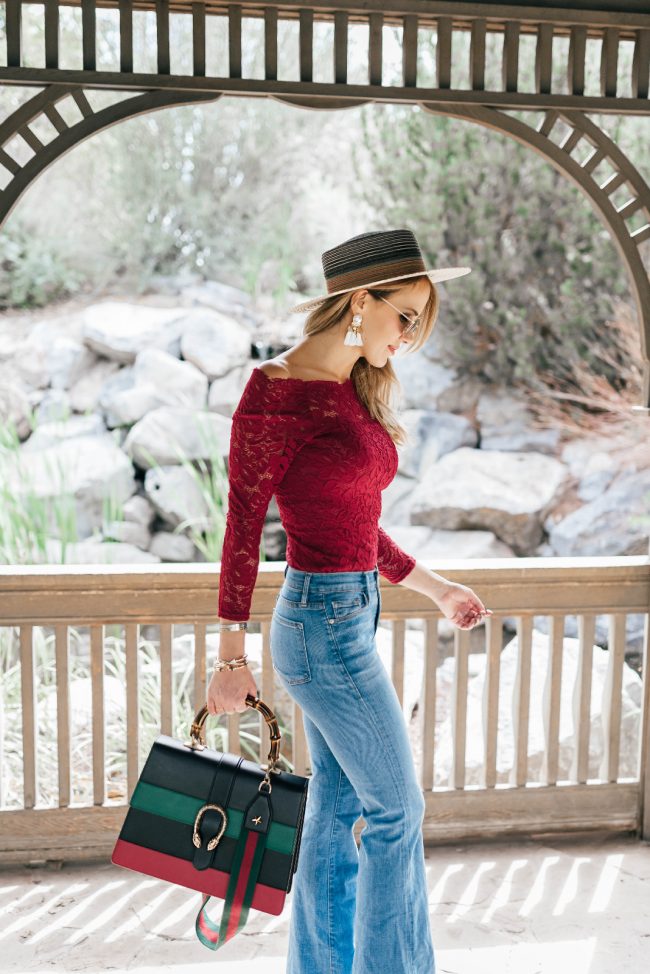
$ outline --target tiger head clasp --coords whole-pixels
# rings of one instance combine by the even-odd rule
[[[201,807],[198,812],[195,819],[192,839],[196,848],[201,848],[202,842],[199,832],[202,817],[207,810],[212,809],[218,811],[222,817],[222,824],[217,834],[208,840],[207,846],[207,850],[211,851],[216,847],[225,831],[227,823],[227,818],[225,810],[219,805],[215,804],[206,804]]]

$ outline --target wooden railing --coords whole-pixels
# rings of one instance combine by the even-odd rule
[[[466,632],[450,626],[430,599],[381,579],[382,610],[378,644],[390,640],[390,675],[403,702],[407,653],[422,652],[415,750],[427,807],[424,825],[425,841],[591,829],[627,830],[650,839],[650,704],[649,653],[650,557],[630,557],[457,560],[432,564],[437,572],[471,586],[494,613],[482,627]],[[0,638],[4,638],[4,673],[0,671],[0,760],[2,764],[0,807],[0,862],[103,856],[110,852],[153,736],[160,732],[177,736],[205,699],[208,661],[213,655],[219,571],[214,565],[1,567],[0,572]],[[290,769],[309,774],[309,759],[299,709],[275,681],[269,643],[270,621],[285,565],[275,562],[260,565],[251,612],[251,644],[259,641],[257,683],[260,695],[277,713],[284,731],[281,751]],[[634,720],[636,748],[633,774],[620,774],[622,677],[625,668],[626,620],[632,613],[643,618],[643,659]],[[500,676],[508,623],[516,623],[516,666],[511,703],[512,762],[505,782],[496,760],[504,723],[499,724]],[[573,758],[567,774],[560,776],[560,702],[566,681],[564,624],[571,615],[577,620],[577,662],[573,684]],[[470,661],[484,661],[480,781],[469,782],[466,764]],[[598,617],[610,620],[600,722],[602,753],[590,756],[594,632]],[[109,651],[120,678],[109,677],[125,691],[125,719],[121,727],[124,774],[109,764],[107,754],[107,662]],[[441,685],[444,657],[453,675],[448,701],[451,762],[445,782],[435,781],[441,744],[435,745]],[[264,760],[269,747],[261,715],[251,712],[223,717],[223,748],[241,754],[240,723],[260,720],[253,759]],[[535,615],[549,618],[544,641],[545,688],[541,697],[530,697]],[[180,631],[191,662],[181,663],[180,680],[190,682],[188,713],[173,713],[180,675],[174,663]],[[538,770],[531,771],[528,730],[532,717],[544,723],[543,755]],[[55,710],[37,703],[40,680],[56,678]],[[12,642],[21,684],[13,712],[8,701]],[[151,707],[151,686],[155,686],[153,726],[144,727],[142,693],[146,689]],[[22,766],[22,794],[10,793],[11,767]],[[58,785],[44,799],[41,781],[47,775]],[[41,653],[44,637],[52,648],[50,668]],[[80,726],[88,738],[88,756],[83,758]],[[71,680],[71,662],[88,680]],[[19,753],[10,753],[18,729]]]

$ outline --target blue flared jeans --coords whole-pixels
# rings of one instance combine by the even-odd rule
[[[291,910],[286,974],[435,974],[435,961],[430,928],[422,829],[425,802],[417,777],[401,705],[392,682],[378,654],[375,641],[381,605],[378,569],[363,571],[307,572],[289,566],[272,615],[270,639],[273,666],[282,685],[300,708],[312,766],[298,863],[290,894]],[[361,815],[365,821],[358,848],[352,828]]]

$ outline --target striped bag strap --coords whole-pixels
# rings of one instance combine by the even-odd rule
[[[196,919],[195,928],[198,939],[211,950],[217,950],[236,935],[246,924],[267,842],[267,833],[242,828],[235,849],[232,866],[220,923],[214,923],[207,914],[206,906],[212,897],[208,894],[203,896],[203,902]]]

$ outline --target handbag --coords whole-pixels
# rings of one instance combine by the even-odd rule
[[[203,893],[203,900],[194,924],[197,937],[208,949],[217,950],[244,928],[250,908],[274,915],[282,913],[297,865],[310,778],[278,769],[281,737],[275,715],[263,701],[247,693],[246,704],[262,713],[269,729],[271,745],[266,765],[206,747],[203,726],[209,711],[205,704],[194,717],[188,741],[183,742],[167,735],[159,735],[152,746],[135,788],[111,857],[112,863]],[[206,912],[211,897],[225,899],[220,921],[213,921]]]

